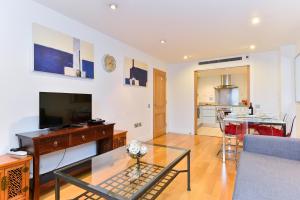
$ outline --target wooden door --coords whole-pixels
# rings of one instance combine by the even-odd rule
[[[154,69],[153,78],[154,83],[153,88],[153,105],[154,103],[153,110],[153,138],[166,134],[166,125],[167,127],[166,118],[166,72],[161,71],[156,69]]]
[[[28,196],[28,192],[29,186],[27,182],[28,179],[29,181],[29,177],[27,177],[29,169],[28,166],[27,167],[25,163],[19,165],[8,168],[5,169],[6,184],[6,188],[4,196],[4,199],[13,200],[22,200],[29,199]]]
[[[5,191],[3,187],[4,187],[3,183],[4,185],[3,181],[5,180],[3,180],[4,176],[4,170],[1,170],[0,168],[0,185],[1,183],[0,188],[1,186],[0,191],[0,199],[4,199],[4,197]]]

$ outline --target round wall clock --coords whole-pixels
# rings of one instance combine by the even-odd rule
[[[109,72],[113,72],[116,68],[116,61],[114,57],[110,55],[108,55],[108,54],[104,56],[104,67],[105,71]]]

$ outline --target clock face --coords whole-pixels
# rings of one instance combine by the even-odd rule
[[[114,57],[109,55],[105,55],[104,60],[104,69],[108,72],[113,72],[116,68],[116,61]]]

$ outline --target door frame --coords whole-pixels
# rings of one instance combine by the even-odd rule
[[[251,87],[250,82],[250,65],[245,65],[243,66],[225,67],[209,69],[199,69],[194,71],[194,135],[197,135],[198,124],[197,123],[197,105],[198,97],[199,99],[197,92],[198,94],[198,74],[202,72],[201,71],[211,70],[218,69],[232,68],[241,67],[247,67],[247,81],[248,87],[247,96],[248,104],[250,101],[250,91]]]
[[[154,106],[155,100],[155,74],[156,72],[160,73],[164,73],[166,78],[166,83],[165,81],[166,86],[165,91],[166,104],[165,119],[166,129],[166,133],[164,134],[167,134],[167,72],[156,68],[153,68],[153,106],[152,110],[153,114],[153,131],[152,136],[153,134],[153,140],[155,137],[154,138],[155,134],[155,104]]]
[[[197,123],[198,119],[197,114],[197,109],[198,93],[198,76],[199,70],[195,70],[194,73],[194,135],[197,135],[197,131],[198,127]]]

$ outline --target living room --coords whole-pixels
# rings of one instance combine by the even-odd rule
[[[196,135],[197,123],[195,93],[195,72],[202,70],[249,66],[249,91],[250,100],[247,104],[247,109],[252,102],[255,115],[261,113],[281,120],[287,113],[290,119],[283,123],[287,128],[285,136],[290,135],[290,139],[299,138],[300,121],[297,117],[290,130],[294,117],[300,113],[299,98],[298,66],[300,66],[300,50],[299,3],[291,0],[282,2],[264,1],[241,2],[193,1],[188,2],[174,1],[131,1],[127,2],[106,0],[102,1],[38,0],[3,0],[0,13],[2,26],[1,37],[1,62],[3,70],[0,80],[2,92],[1,108],[2,114],[0,150],[1,155],[9,153],[12,148],[24,151],[16,134],[25,134],[29,132],[41,131],[41,93],[62,94],[87,94],[92,96],[90,114],[92,119],[102,118],[109,124],[115,124],[112,130],[122,130],[126,135],[127,148],[134,141],[157,143],[163,145],[178,147],[192,151],[184,151],[183,160],[177,159],[180,173],[152,199],[232,199],[235,188],[236,173],[239,169],[239,160],[227,160],[223,162],[222,155],[216,155],[223,144],[222,138]],[[82,137],[83,145],[73,145],[53,151],[60,143],[56,144],[54,139],[51,151],[40,153],[39,166],[33,164],[38,159],[28,151],[27,166],[30,166],[27,189],[20,193],[23,198],[46,199],[59,199],[55,194],[53,174],[50,188],[33,193],[40,186],[34,183],[34,171],[41,175],[57,170],[101,153],[96,147],[103,145]],[[86,62],[79,62],[79,67],[91,68],[87,64],[93,63],[92,70],[81,70],[79,74],[67,65],[61,74],[35,64],[40,60],[36,44],[64,50],[65,41],[71,41],[72,46],[65,50],[74,57],[84,57]],[[160,160],[170,164],[174,161],[172,155],[177,155],[176,150],[163,150],[158,147],[153,151],[148,143],[148,152],[142,160]],[[156,119],[156,105],[154,98],[162,96],[156,94],[156,80],[165,79],[165,90],[162,98],[165,102],[162,115]],[[61,184],[60,199],[73,199],[82,189],[67,188],[71,184]],[[146,86],[142,80],[132,79],[133,67],[140,73],[146,73]],[[138,193],[126,199],[139,199],[144,190]],[[157,124],[165,127],[155,136]],[[49,35],[69,39],[52,40]],[[190,170],[186,170],[186,157],[190,162]],[[108,199],[123,199],[115,196],[104,196]],[[79,40],[83,49],[75,50]],[[0,199],[10,199],[5,196],[1,190]],[[3,176],[0,162],[0,179],[4,181]],[[186,182],[190,183],[191,192],[187,190]],[[272,199],[266,195],[256,199]],[[123,148],[126,155],[126,145],[114,151],[116,152]],[[191,181],[187,180],[187,173],[191,175]],[[233,199],[250,199],[246,196]],[[84,188],[93,192],[95,188]],[[155,151],[162,151],[155,156]],[[156,176],[156,181],[163,177]],[[286,182],[287,185],[296,183]],[[156,79],[156,72],[160,73]],[[291,195],[289,199],[296,199]],[[161,137],[154,138],[162,133]],[[47,128],[52,128],[48,123]]]

